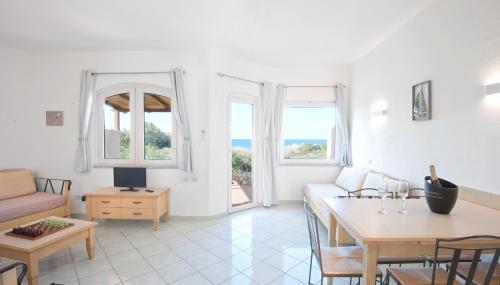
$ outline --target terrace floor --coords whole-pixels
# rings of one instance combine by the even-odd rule
[[[232,181],[232,206],[234,207],[246,204],[252,202],[252,185],[250,184],[245,184],[241,185],[236,182],[237,181]]]

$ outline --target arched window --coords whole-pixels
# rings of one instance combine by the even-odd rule
[[[98,115],[98,147],[99,163],[103,165],[137,165],[141,166],[156,165],[176,165],[176,150],[175,119],[173,112],[171,96],[168,88],[150,85],[128,83],[111,86],[98,91],[97,109]]]

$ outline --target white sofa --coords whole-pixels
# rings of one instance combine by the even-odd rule
[[[383,178],[386,183],[389,190],[393,196],[397,192],[400,180],[393,179],[382,174],[362,169],[350,167],[344,167],[334,183],[316,183],[306,184],[304,191],[304,199],[309,206],[313,210],[324,225],[328,228],[329,224],[329,212],[322,200],[324,198],[347,197],[351,195],[374,196],[378,196],[378,189]],[[348,192],[359,191],[355,193],[350,193]]]

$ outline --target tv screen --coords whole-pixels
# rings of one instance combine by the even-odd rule
[[[118,167],[114,167],[114,187],[146,187],[146,168],[138,168]]]

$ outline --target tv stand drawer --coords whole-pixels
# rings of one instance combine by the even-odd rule
[[[148,198],[122,198],[122,207],[125,208],[129,208],[148,209],[152,209],[153,207],[153,200]]]
[[[121,208],[93,208],[92,211],[92,216],[95,218],[115,218],[113,219],[121,218]]]
[[[121,213],[122,219],[152,219],[153,217],[153,210],[151,209],[139,209],[123,208]]]
[[[99,207],[106,208],[121,208],[122,206],[122,199],[119,197],[93,197],[91,202],[93,208]]]

